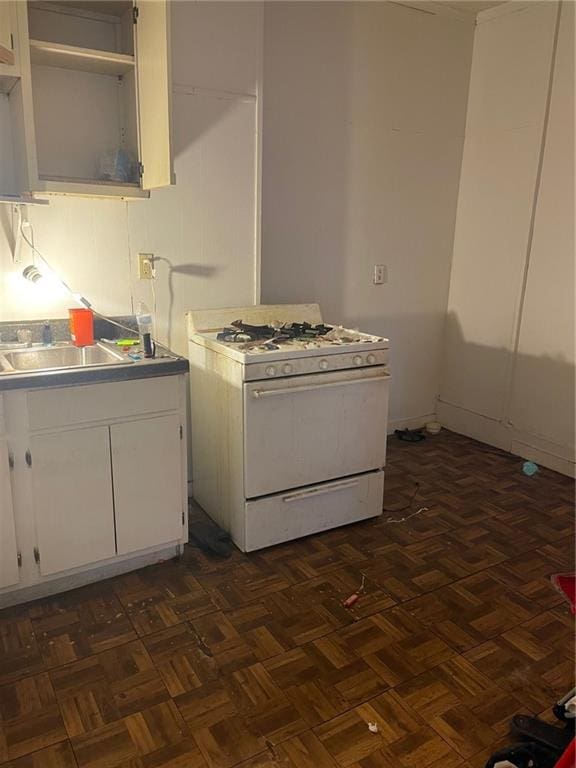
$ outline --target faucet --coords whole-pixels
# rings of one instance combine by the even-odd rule
[[[49,346],[53,344],[53,339],[52,330],[50,324],[48,320],[46,320],[43,325],[42,330],[42,342],[44,346]]]

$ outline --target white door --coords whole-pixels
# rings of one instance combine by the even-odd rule
[[[245,473],[245,496],[250,498],[381,468],[385,462],[389,375],[382,366],[363,369],[293,377],[274,381],[255,382],[244,385]]]
[[[8,448],[6,440],[0,439],[0,589],[19,582],[19,572],[17,556],[17,548],[13,510]]]
[[[82,429],[36,436],[31,440],[31,461],[33,500],[41,574],[46,575],[100,561],[115,555],[114,518],[110,454],[109,427],[92,427]]]
[[[141,162],[143,166],[142,185],[143,189],[151,189],[174,184],[171,139],[171,91],[170,42],[170,10],[166,0],[147,0],[136,4],[137,10],[136,37],[136,66],[138,90],[138,106]]]
[[[13,41],[15,36],[14,21],[14,12],[13,3],[6,0],[0,0],[0,63],[12,65],[14,61]]]
[[[182,522],[183,506],[180,419],[176,414],[162,417],[117,424],[110,427],[114,489],[114,497],[118,554],[125,554],[161,544],[182,539]]]

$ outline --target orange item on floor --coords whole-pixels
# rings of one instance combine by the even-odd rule
[[[69,310],[69,323],[71,336],[73,344],[79,347],[88,346],[94,344],[93,323],[93,311],[87,308],[75,308]]]

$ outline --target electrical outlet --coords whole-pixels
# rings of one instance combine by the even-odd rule
[[[388,282],[388,278],[387,269],[386,265],[380,265],[376,264],[378,265],[374,265],[373,274],[373,283],[376,285],[380,285]]]
[[[149,280],[154,279],[154,255],[151,253],[138,253],[138,278],[142,280]]]

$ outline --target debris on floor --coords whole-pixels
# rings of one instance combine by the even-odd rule
[[[351,608],[357,603],[360,598],[361,594],[363,594],[365,590],[365,576],[366,575],[362,574],[362,580],[361,585],[358,590],[343,601],[342,605],[346,608]]]
[[[425,440],[426,438],[421,429],[417,429],[411,430],[406,428],[402,430],[395,430],[394,435],[400,440],[408,442],[419,442]]]
[[[198,520],[191,523],[189,529],[190,537],[198,546],[203,551],[208,554],[223,558],[228,558],[232,553],[234,546],[228,533],[219,528],[216,524],[209,520]]]
[[[396,513],[408,510],[412,510],[414,502],[419,491],[420,487],[419,482],[416,482],[413,492],[407,504],[391,509],[392,508],[383,507],[383,511]],[[386,523],[399,523],[407,521],[411,518],[429,510],[429,506],[423,506],[401,518],[391,517],[385,520]]]
[[[522,466],[522,470],[525,475],[529,477],[533,476],[537,473],[539,469],[538,465],[531,461],[525,461]]]

